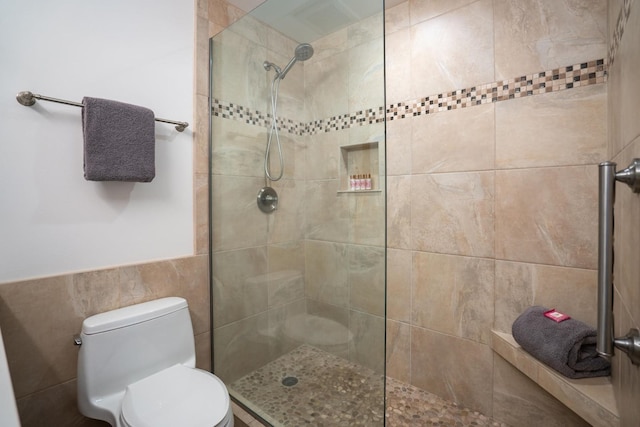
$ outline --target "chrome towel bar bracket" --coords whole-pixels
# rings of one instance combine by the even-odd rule
[[[627,184],[634,193],[640,193],[640,159],[636,157],[626,169],[616,172],[616,162],[604,162],[599,165],[599,205],[598,258],[598,304],[597,337],[596,349],[599,355],[606,358],[613,356],[613,350],[614,346],[628,355],[634,365],[640,365],[640,332],[634,328],[624,337],[614,338],[613,331],[613,233],[613,212],[615,193],[615,182],[619,181]]]
[[[36,100],[41,100],[79,107],[85,107],[82,103],[75,102],[61,99],[44,96],[39,94],[35,94],[29,91],[21,91],[16,95],[16,99],[21,105],[28,106],[33,106],[36,102]],[[174,124],[177,131],[182,132],[189,126],[188,122],[175,121],[156,117],[155,121],[172,124]]]

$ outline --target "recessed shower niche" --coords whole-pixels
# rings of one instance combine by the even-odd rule
[[[340,168],[339,172],[340,186],[338,193],[353,193],[380,192],[380,169],[379,146],[377,141],[372,142],[360,143],[340,146]],[[370,179],[370,185],[367,184],[365,189],[362,185],[352,185],[352,181],[354,176],[358,179]],[[363,176],[365,178],[358,178]]]

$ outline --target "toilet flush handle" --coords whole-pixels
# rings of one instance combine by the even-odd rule
[[[74,345],[80,346],[81,344],[82,346],[82,340],[80,336],[81,335],[74,335],[73,339],[74,341]]]

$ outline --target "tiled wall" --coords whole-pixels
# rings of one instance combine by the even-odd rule
[[[78,348],[73,343],[73,336],[79,333],[83,319],[91,315],[124,306],[168,296],[182,296],[189,302],[195,337],[198,365],[206,370],[210,366],[208,263],[208,257],[203,255],[179,259],[10,283],[0,285],[0,321],[22,426],[42,426],[45,419],[51,425],[102,425],[106,424],[85,418],[78,412],[76,404],[76,376]]]
[[[605,0],[560,1],[554,0],[490,0],[443,2],[409,0],[387,11],[386,49],[388,121],[388,305],[387,374],[515,425],[537,425],[541,417],[559,425],[582,425],[582,421],[491,351],[489,337],[492,328],[509,333],[512,322],[529,305],[539,304],[557,308],[595,326],[597,198],[597,163],[606,158],[606,89],[603,58],[607,58],[607,13]]]
[[[609,130],[608,158],[616,162],[618,170],[627,167],[633,158],[640,158],[640,125],[637,118],[640,113],[640,85],[636,77],[640,61],[640,3],[636,0],[609,0],[609,34],[610,40],[608,92],[608,116]],[[614,245],[615,256],[614,267],[614,282],[615,288],[614,301],[615,337],[624,336],[631,327],[640,328],[640,265],[638,251],[640,244],[640,196],[631,192],[626,185],[619,183],[616,190]],[[637,404],[640,399],[640,367],[632,365],[627,357],[621,351],[616,351],[616,355],[613,359],[613,377],[616,395],[621,417],[621,424],[625,426],[637,425],[640,415],[640,409]]]

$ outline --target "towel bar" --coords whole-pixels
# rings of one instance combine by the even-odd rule
[[[616,162],[604,162],[599,165],[599,200],[598,263],[598,296],[597,341],[596,349],[599,355],[606,358],[613,356],[613,350],[614,346],[627,354],[634,365],[640,365],[640,332],[636,329],[631,329],[626,336],[614,339],[613,330],[613,220],[613,212],[615,192],[615,182],[620,181],[626,183],[634,193],[640,193],[640,158],[636,158],[627,169],[616,172]]]
[[[16,96],[17,101],[22,105],[27,106],[31,106],[35,104],[36,100],[40,100],[58,103],[68,105],[79,107],[85,106],[81,103],[35,94],[29,91],[21,91]],[[178,132],[182,132],[189,126],[188,122],[175,121],[156,117],[155,121],[177,125],[174,127]]]

